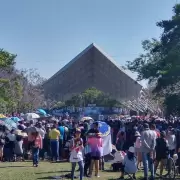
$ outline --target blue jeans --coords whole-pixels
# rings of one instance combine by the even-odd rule
[[[32,151],[33,159],[33,165],[38,165],[39,159],[39,148],[37,148],[33,147]]]
[[[84,165],[83,161],[79,161],[78,163],[80,171],[80,180],[82,180],[84,175]],[[76,166],[76,162],[73,162],[72,165],[71,178],[71,180],[74,180],[74,174]]]
[[[154,179],[154,165],[153,160],[150,156],[150,153],[148,153],[142,152],[142,156],[144,169],[144,177],[147,178],[148,176],[148,170],[150,169],[151,174],[151,178]]]
[[[62,154],[63,146],[63,139],[60,139],[59,142],[59,157],[62,158]]]
[[[57,140],[52,140],[50,141],[51,149],[51,158],[52,162],[54,157],[56,160],[56,162],[59,158],[59,141]]]

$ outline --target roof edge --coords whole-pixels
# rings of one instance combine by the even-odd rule
[[[91,44],[95,47],[108,59],[121,71],[131,79],[137,83],[142,87],[144,87],[129,75],[128,74],[124,69],[119,66],[113,58],[102,49],[96,44],[94,43]]]
[[[44,85],[54,78],[62,72],[64,71],[72,64],[83,55],[90,49],[95,46],[93,42],[92,44],[91,44],[82,51],[71,60],[58,71],[47,80],[43,85]]]
[[[54,78],[62,72],[64,71],[72,64],[82,56],[89,50],[94,47],[108,59],[121,71],[131,79],[142,87],[144,87],[134,79],[129,75],[128,75],[126,71],[118,65],[114,59],[103,50],[96,44],[94,43],[92,43],[87,47],[70,61],[57,72],[46,81],[43,85],[44,85]]]

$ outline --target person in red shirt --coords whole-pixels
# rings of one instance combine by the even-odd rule
[[[161,132],[157,131],[156,126],[155,124],[151,124],[151,125],[150,129],[154,131],[156,135],[156,138],[160,138],[160,133]]]
[[[39,157],[39,150],[42,149],[42,138],[38,132],[34,132],[36,133],[32,133],[33,137],[33,145],[32,150],[33,162],[33,166],[38,167]]]

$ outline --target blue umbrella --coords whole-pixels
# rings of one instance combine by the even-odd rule
[[[42,109],[37,109],[37,112],[42,115],[46,115],[47,113]]]
[[[110,126],[106,123],[101,121],[97,121],[99,126],[99,131],[102,135],[103,136],[108,136],[110,134],[111,130]]]
[[[0,120],[3,121],[4,121],[4,125],[10,130],[15,129],[17,129],[17,124],[10,118],[1,118]]]
[[[21,121],[21,119],[17,117],[11,117],[12,120],[16,123],[19,121]]]

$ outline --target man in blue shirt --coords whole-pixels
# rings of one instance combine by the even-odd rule
[[[62,160],[62,154],[64,139],[65,129],[62,124],[62,122],[59,122],[58,125],[58,129],[60,133],[59,144],[59,156]]]

